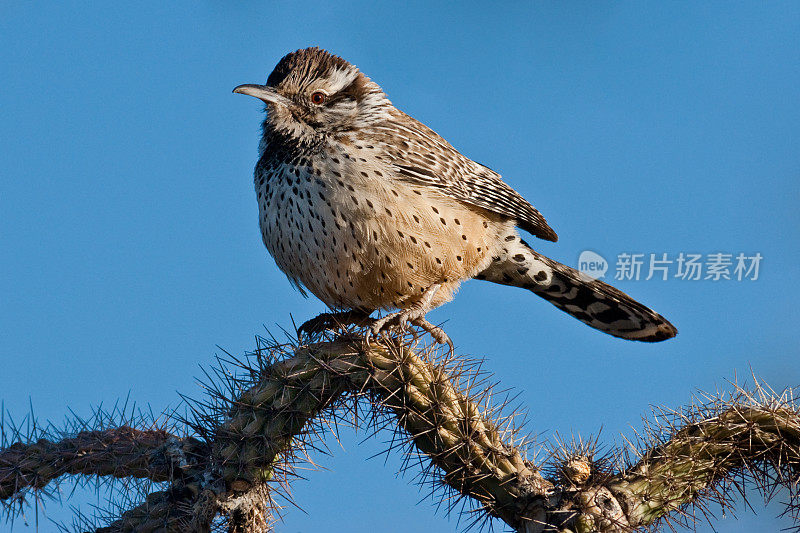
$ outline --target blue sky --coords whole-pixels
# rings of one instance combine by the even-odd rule
[[[239,83],[262,83],[283,53],[317,44],[349,59],[385,88],[394,104],[434,128],[466,155],[497,170],[542,212],[561,237],[558,243],[535,242],[540,251],[573,266],[582,250],[597,251],[614,265],[618,253],[760,253],[763,257],[758,281],[629,280],[614,283],[674,321],[680,332],[676,339],[655,346],[624,342],[591,330],[525,291],[477,281],[466,283],[455,300],[430,315],[442,323],[462,353],[486,358],[485,366],[528,407],[528,431],[541,436],[602,433],[601,441],[615,444],[638,428],[650,405],[683,406],[696,391],[730,390],[729,380],[755,373],[777,389],[800,384],[797,332],[800,252],[800,105],[800,3],[514,3],[502,9],[473,4],[387,3],[145,2],[123,5],[72,2],[0,7],[0,362],[0,399],[15,419],[26,415],[30,402],[40,418],[56,421],[127,396],[158,411],[177,404],[178,392],[200,396],[196,378],[221,347],[237,354],[254,347],[253,335],[314,316],[323,305],[294,291],[260,244],[252,179],[261,113],[259,102],[230,92]],[[331,456],[315,458],[328,470],[312,472],[293,489],[304,511],[290,508],[279,531],[456,531],[456,517],[446,517],[405,477],[396,476],[401,457],[368,460],[384,443],[347,430]],[[738,516],[716,522],[717,532],[772,531],[791,525],[776,504],[764,509],[754,492],[752,500],[757,516],[740,504]],[[52,503],[45,516],[65,520],[71,512]],[[74,500],[85,505],[97,498],[80,490]],[[31,531],[19,521],[13,531]]]

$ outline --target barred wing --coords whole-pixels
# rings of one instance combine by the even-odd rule
[[[397,177],[411,183],[435,188],[453,198],[515,220],[520,228],[546,240],[556,241],[558,237],[538,210],[501,179],[500,175],[488,168],[465,157],[431,129],[399,111],[400,116],[389,124],[374,128],[381,133]]]

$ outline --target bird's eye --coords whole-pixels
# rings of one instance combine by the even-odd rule
[[[314,92],[311,96],[311,102],[317,105],[320,105],[324,103],[326,99],[326,95],[322,92],[316,91],[318,92]]]

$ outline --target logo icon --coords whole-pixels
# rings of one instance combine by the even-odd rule
[[[578,260],[578,269],[582,278],[586,281],[590,281],[604,277],[608,269],[608,262],[602,256],[595,252],[589,250],[585,250],[580,253]]]

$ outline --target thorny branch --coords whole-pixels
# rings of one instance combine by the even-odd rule
[[[298,346],[266,342],[247,358],[222,361],[210,383],[208,401],[192,403],[193,416],[183,420],[187,435],[180,436],[161,427],[130,427],[136,424],[80,431],[68,436],[47,434],[8,445],[9,435],[20,436],[18,429],[3,431],[0,453],[0,497],[10,518],[32,492],[42,491],[61,476],[72,474],[150,479],[161,487],[96,531],[209,531],[217,529],[243,533],[270,531],[279,509],[272,495],[287,497],[297,463],[312,462],[309,455],[323,445],[320,434],[351,418],[379,430],[394,426],[401,447],[418,460],[424,479],[443,489],[452,510],[461,499],[474,509],[475,523],[496,516],[519,532],[610,532],[689,522],[713,500],[728,506],[732,495],[744,491],[744,482],[753,482],[768,498],[778,488],[787,488],[790,496],[786,512],[798,519],[798,482],[800,478],[800,413],[789,390],[780,395],[759,384],[751,395],[740,389],[728,399],[710,398],[704,405],[662,415],[630,449],[598,456],[594,443],[553,444],[548,459],[538,465],[526,458],[527,445],[510,418],[503,417],[480,373],[460,358],[438,354],[436,346],[420,344],[416,331],[366,346],[358,332],[351,331]],[[367,419],[358,406],[368,405]]]

